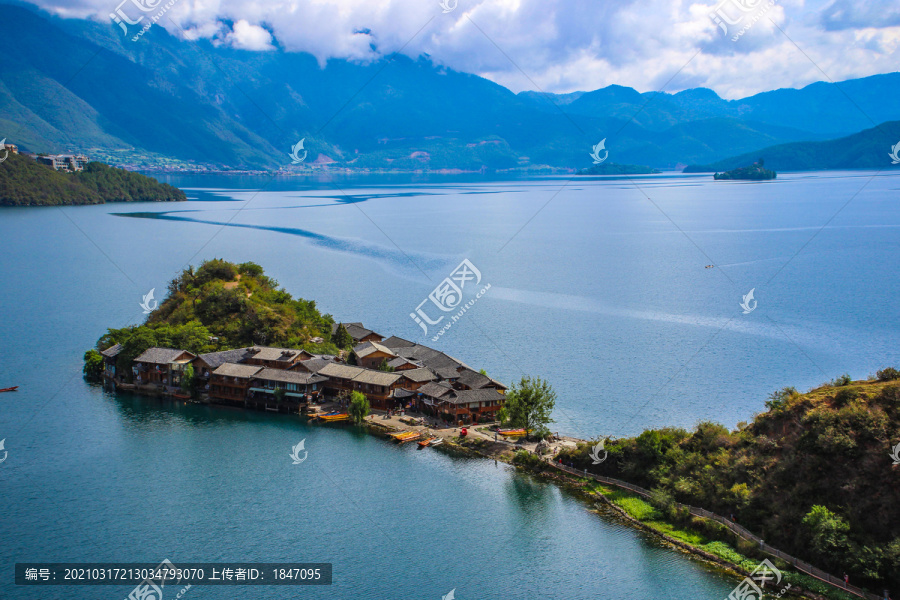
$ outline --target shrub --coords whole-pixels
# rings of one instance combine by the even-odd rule
[[[881,370],[877,371],[876,376],[879,381],[892,381],[900,378],[900,371],[892,367],[888,367]]]
[[[859,393],[856,389],[842,389],[837,392],[834,397],[834,402],[837,407],[842,407],[859,397]]]
[[[832,381],[831,385],[835,387],[840,387],[848,385],[853,382],[849,374],[845,373]]]

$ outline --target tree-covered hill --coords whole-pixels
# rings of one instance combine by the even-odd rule
[[[607,441],[608,460],[595,467],[589,455],[591,447],[588,443],[563,456],[580,468],[625,480],[658,492],[660,496],[730,516],[774,546],[839,576],[846,571],[853,581],[879,591],[886,587],[900,590],[900,466],[891,458],[892,448],[900,442],[900,372],[889,368],[878,372],[879,380],[851,382],[848,376],[802,395],[790,387],[771,394],[766,411],[733,432],[715,423],[703,422],[692,431],[674,428],[644,431],[639,437]]]
[[[89,163],[83,171],[75,173],[62,172],[42,164],[27,156],[10,153],[0,165],[0,206],[78,205],[136,201],[182,201],[187,199],[182,191],[168,184],[161,183],[153,178],[96,162]]]
[[[189,267],[170,282],[167,297],[148,317],[144,325],[110,330],[98,340],[97,350],[103,350],[117,343],[125,347],[116,360],[121,373],[130,373],[131,361],[148,348],[155,346],[179,348],[196,354],[257,345],[302,348],[315,353],[337,353],[338,349],[331,341],[332,316],[320,313],[314,301],[295,299],[274,280],[264,274],[262,267],[252,262],[237,264],[218,259],[204,261],[199,268]],[[311,342],[316,337],[324,338],[322,343]]]

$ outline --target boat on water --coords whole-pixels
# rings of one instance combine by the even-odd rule
[[[318,418],[324,421],[329,422],[349,420],[350,418],[348,413],[333,412],[320,415],[318,415]]]
[[[13,387],[9,387],[1,389],[0,388],[0,393],[5,392],[10,392],[15,391],[17,390],[19,386],[11,386]]]

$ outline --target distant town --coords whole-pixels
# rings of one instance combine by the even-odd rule
[[[2,148],[8,151],[12,154],[20,154],[31,158],[42,164],[52,167],[59,171],[67,171],[72,172],[83,171],[90,159],[85,155],[79,154],[38,154],[30,152],[20,152],[17,145],[8,143],[4,143]]]

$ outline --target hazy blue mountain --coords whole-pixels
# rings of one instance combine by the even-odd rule
[[[643,94],[620,85],[570,94],[515,93],[483,78],[437,66],[425,57],[415,60],[402,56],[366,65],[331,59],[323,69],[310,54],[242,51],[204,41],[183,41],[154,26],[137,43],[125,38],[111,23],[52,17],[31,7],[0,3],[0,135],[28,150],[79,150],[113,163],[161,164],[165,157],[220,168],[276,168],[288,164],[290,147],[304,137],[309,163],[318,160],[354,167],[499,169],[540,164],[573,168],[590,167],[590,147],[604,138],[613,162],[668,168],[687,163],[706,163],[781,143],[818,139],[871,126],[835,98],[835,85],[819,84],[799,90],[779,90],[737,101],[722,100],[712,90],[700,89],[671,94]],[[860,106],[879,116],[900,119],[900,107],[877,99],[896,97],[900,73],[839,84]]]
[[[826,141],[793,143],[777,145],[726,159],[708,165],[692,165],[686,168],[685,172],[703,172],[726,171],[751,164],[759,158],[764,158],[766,168],[781,171],[840,169],[893,169],[900,168],[900,165],[892,165],[890,154],[894,145],[900,142],[900,121],[892,121],[842,138]]]

